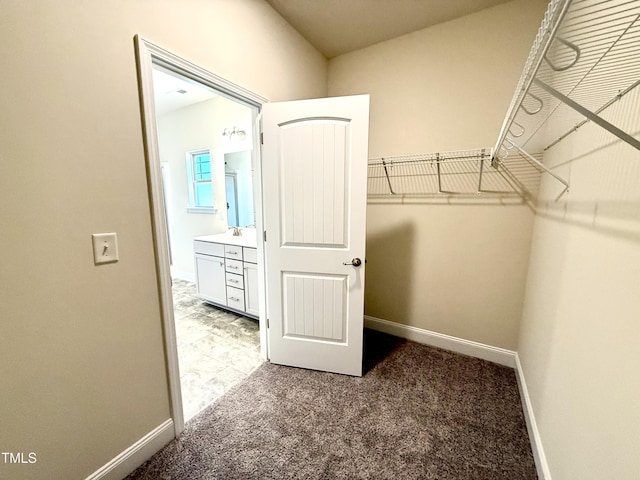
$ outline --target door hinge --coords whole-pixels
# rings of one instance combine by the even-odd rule
[[[263,231],[263,237],[265,243],[267,240],[267,233],[266,231],[267,230]]]
[[[271,328],[270,327],[270,321],[267,317],[267,329]]]
[[[264,135],[262,131],[260,134],[260,142],[262,146],[264,143]]]

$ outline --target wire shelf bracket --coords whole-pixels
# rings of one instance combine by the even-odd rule
[[[558,91],[549,85],[538,79],[534,79],[534,84],[535,84],[578,112],[588,119],[592,121],[640,151],[640,141],[625,132],[602,118]]]

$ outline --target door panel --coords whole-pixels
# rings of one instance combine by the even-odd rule
[[[268,104],[263,107],[263,180],[265,227],[268,236],[265,244],[267,279],[267,316],[269,320],[269,358],[274,363],[355,375],[362,375],[362,341],[364,296],[365,219],[369,96],[355,96]],[[357,267],[349,262],[356,257],[363,260]]]
[[[345,235],[349,228],[345,226],[345,207],[348,194],[344,188],[348,181],[349,170],[346,140],[349,136],[349,122],[344,120],[304,119],[281,127],[281,146],[280,166],[282,178],[281,204],[282,232],[282,244],[287,245],[337,247],[345,248],[347,242]]]
[[[303,338],[323,340],[338,343],[345,343],[345,328],[346,313],[344,309],[346,302],[348,276],[340,276],[313,275],[290,272],[283,272],[283,296],[285,302],[283,306],[283,319],[284,329],[283,333],[286,338]]]

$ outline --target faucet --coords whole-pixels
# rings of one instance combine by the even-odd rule
[[[238,227],[230,227],[234,230],[233,231],[232,235],[235,236],[241,236],[241,229]]]

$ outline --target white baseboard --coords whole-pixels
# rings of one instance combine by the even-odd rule
[[[538,429],[533,409],[529,395],[523,371],[517,352],[515,357],[516,365],[516,375],[519,389],[529,437],[536,466],[538,478],[540,480],[551,480],[551,476]]]
[[[365,327],[417,342],[423,344],[440,348],[462,354],[489,361],[502,365],[515,368],[516,364],[516,352],[439,333],[393,322],[365,315],[364,317]]]
[[[175,435],[173,420],[169,419],[164,422],[92,474],[88,476],[85,480],[120,480],[133,471],[171,441]]]

